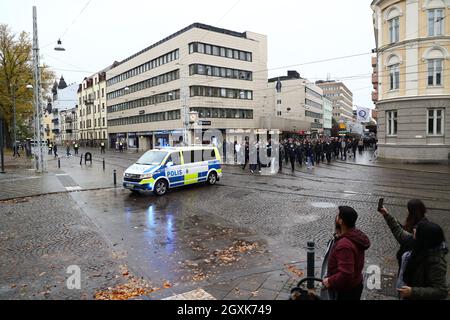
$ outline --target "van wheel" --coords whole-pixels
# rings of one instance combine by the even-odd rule
[[[210,185],[215,185],[217,181],[217,174],[215,172],[211,172],[208,176],[207,183]]]
[[[166,194],[168,189],[168,183],[164,180],[161,180],[157,181],[154,187],[154,194],[158,196],[162,196]]]

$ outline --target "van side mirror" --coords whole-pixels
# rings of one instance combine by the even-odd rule
[[[172,167],[174,165],[173,162],[168,162],[166,165],[166,167]]]

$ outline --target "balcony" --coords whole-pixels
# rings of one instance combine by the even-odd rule
[[[65,130],[66,134],[72,134],[73,133],[73,129],[67,129]]]
[[[53,125],[54,124],[58,124],[59,122],[59,118],[55,118],[53,119],[52,120]]]
[[[377,91],[373,91],[375,92],[372,92],[372,100],[373,102],[377,102],[379,98],[379,95]]]
[[[60,132],[60,130],[58,129],[53,129],[52,132],[54,134],[59,134]]]
[[[373,66],[375,68],[377,65],[377,57],[372,57],[372,62],[371,60],[372,64],[372,68]]]
[[[378,84],[378,73],[374,72],[372,75],[372,84]]]
[[[86,105],[93,105],[94,103],[94,99],[90,98],[86,99],[84,101],[85,106]]]

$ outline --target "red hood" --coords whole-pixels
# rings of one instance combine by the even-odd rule
[[[370,241],[368,237],[361,231],[357,229],[352,229],[343,235],[339,237],[339,239],[346,238],[353,242],[356,246],[362,250],[367,250],[370,246]]]

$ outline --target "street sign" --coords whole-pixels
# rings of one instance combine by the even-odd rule
[[[211,121],[207,121],[201,120],[197,123],[200,125],[205,126],[211,126],[212,124],[212,122]]]

